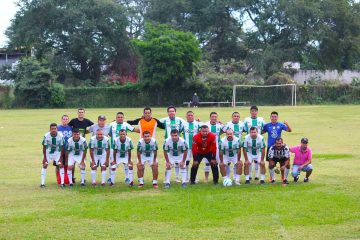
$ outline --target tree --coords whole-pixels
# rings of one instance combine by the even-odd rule
[[[127,21],[122,7],[114,1],[110,0],[84,0],[80,1],[74,0],[19,0],[20,8],[6,33],[10,40],[10,46],[13,47],[25,46],[30,49],[32,47],[36,49],[36,55],[38,59],[49,53],[62,60],[58,61],[66,63],[66,68],[71,69],[75,76],[81,79],[92,79],[95,85],[99,80],[101,72],[101,66],[105,64],[110,64],[114,58],[126,56],[129,49],[126,31]]]
[[[158,97],[159,104],[163,93],[166,91],[179,89],[184,84],[186,80],[194,76],[194,64],[200,60],[201,56],[201,52],[198,46],[198,43],[193,34],[187,32],[177,31],[166,25],[154,25],[148,24],[145,29],[145,33],[142,40],[134,41],[135,45],[137,46],[142,57],[142,80],[144,85],[159,92]]]

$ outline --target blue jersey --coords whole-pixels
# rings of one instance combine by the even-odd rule
[[[270,122],[270,123],[265,124],[263,128],[263,131],[268,133],[268,147],[270,147],[275,144],[276,138],[281,137],[281,133],[283,130],[287,132],[288,128],[285,124],[278,122],[275,124],[274,124]]]
[[[66,149],[68,141],[69,138],[72,137],[72,128],[69,126],[58,125],[58,131],[62,133],[65,141],[64,140],[65,144],[64,142],[64,148]]]

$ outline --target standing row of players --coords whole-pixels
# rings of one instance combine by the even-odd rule
[[[50,131],[44,136],[43,145],[43,166],[41,176],[41,187],[45,186],[46,169],[49,162],[53,161],[59,168],[62,188],[64,185],[64,165],[68,165],[67,172],[71,187],[73,183],[73,171],[75,163],[79,165],[81,173],[81,185],[85,185],[85,161],[88,147],[90,151],[91,160],[90,164],[91,170],[92,184],[96,186],[96,170],[100,166],[102,174],[101,184],[105,186],[107,166],[109,169],[109,177],[108,181],[112,186],[115,182],[115,173],[118,166],[123,166],[126,178],[126,183],[133,186],[133,163],[131,159],[132,141],[127,135],[128,130],[140,133],[141,137],[137,147],[137,172],[140,188],[144,183],[144,171],[146,161],[151,166],[153,174],[153,186],[157,189],[158,168],[157,153],[158,147],[155,137],[157,127],[165,129],[164,156],[166,162],[165,187],[170,187],[171,169],[175,168],[176,181],[181,177],[182,186],[187,187],[190,159],[194,159],[191,171],[191,184],[195,184],[197,171],[200,162],[205,158],[205,179],[206,183],[211,169],[213,174],[213,182],[217,185],[219,177],[218,166],[225,181],[230,178],[231,164],[233,164],[234,181],[236,185],[240,185],[240,177],[244,168],[245,183],[250,183],[253,170],[255,171],[255,180],[259,180],[259,165],[260,167],[260,183],[265,183],[265,151],[266,145],[263,137],[260,133],[268,133],[267,161],[269,160],[270,181],[275,182],[274,168],[277,162],[280,163],[283,184],[288,184],[287,177],[290,167],[290,151],[295,152],[293,171],[294,180],[298,181],[299,171],[307,171],[307,176],[303,181],[307,181],[312,171],[311,160],[311,149],[307,147],[308,139],[302,138],[300,146],[289,148],[284,144],[280,136],[282,131],[292,131],[287,122],[282,123],[278,122],[278,112],[271,112],[271,122],[265,124],[263,118],[257,116],[259,110],[255,105],[250,108],[250,117],[246,118],[244,122],[240,122],[240,115],[237,111],[232,114],[232,120],[225,124],[218,121],[218,115],[214,111],[210,115],[210,121],[203,123],[195,120],[193,111],[186,112],[186,120],[176,117],[176,108],[171,106],[167,108],[168,117],[159,120],[151,117],[151,108],[144,108],[142,117],[134,120],[125,122],[123,112],[117,113],[115,121],[106,126],[106,116],[99,116],[97,125],[84,117],[85,109],[78,109],[78,118],[73,119],[67,124],[69,116],[62,116],[62,125],[58,126],[54,123],[50,125]],[[85,138],[87,131],[93,134],[88,145]],[[241,159],[241,147],[243,150],[244,164]],[[242,141],[242,132],[248,133]],[[224,139],[220,138],[221,133],[226,133]],[[138,125],[137,129],[131,125]],[[179,137],[182,133],[184,138]]]

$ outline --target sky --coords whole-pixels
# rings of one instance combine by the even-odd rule
[[[8,39],[7,38],[5,35],[5,33],[6,29],[10,26],[11,22],[11,19],[13,19],[18,8],[17,9],[16,2],[18,1],[14,0],[0,0],[0,47],[5,47],[7,44]]]

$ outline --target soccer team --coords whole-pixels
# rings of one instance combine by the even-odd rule
[[[91,185],[96,186],[96,169],[101,168],[101,185],[105,186],[107,181],[111,186],[115,184],[117,168],[124,168],[125,181],[130,187],[134,185],[132,153],[134,148],[131,138],[126,135],[128,131],[140,133],[140,139],[137,145],[137,160],[136,164],[139,189],[144,186],[144,174],[146,163],[152,170],[152,184],[154,188],[158,188],[158,144],[155,137],[157,128],[165,129],[165,137],[163,147],[165,163],[165,188],[170,188],[171,182],[172,169],[175,168],[175,181],[186,187],[188,183],[193,184],[198,183],[197,174],[200,163],[204,159],[205,182],[208,182],[209,174],[211,169],[214,184],[218,184],[219,178],[219,169],[222,176],[224,186],[229,186],[233,184],[230,176],[233,171],[234,185],[241,185],[241,176],[244,171],[245,179],[245,184],[250,184],[254,175],[254,180],[264,185],[266,168],[265,159],[268,163],[271,184],[275,182],[275,172],[280,172],[276,166],[279,162],[282,182],[285,185],[289,183],[287,179],[290,168],[290,152],[295,153],[292,171],[294,182],[298,182],[300,171],[307,172],[303,182],[308,182],[313,169],[311,164],[312,154],[307,138],[302,138],[298,146],[288,147],[281,137],[282,131],[292,132],[291,128],[287,122],[278,122],[278,112],[272,112],[270,116],[270,122],[266,124],[262,117],[258,117],[258,109],[255,105],[250,107],[250,117],[245,118],[244,122],[240,121],[240,116],[239,112],[233,112],[231,121],[224,124],[218,120],[217,112],[210,112],[210,121],[203,123],[196,119],[192,111],[186,112],[186,120],[176,117],[176,110],[175,106],[168,106],[167,111],[168,117],[157,119],[152,117],[151,108],[147,107],[143,109],[143,114],[140,118],[130,121],[124,121],[124,113],[119,111],[116,115],[116,120],[106,125],[106,116],[100,115],[96,124],[84,117],[86,111],[82,108],[78,108],[78,117],[70,121],[67,115],[62,116],[62,124],[51,123],[49,132],[45,134],[42,142],[43,148],[43,157],[41,175],[41,187],[45,187],[45,182],[47,167],[51,163],[56,166],[60,176],[60,186],[65,188],[65,173],[68,179],[70,188],[74,183],[74,166],[78,163],[81,178],[80,185],[85,187],[86,163],[87,152],[90,151]],[[267,147],[263,136],[264,132],[268,134]],[[89,143],[85,137],[87,133],[92,134]],[[190,172],[189,168],[191,159],[193,160]],[[221,138],[222,133],[226,135]],[[107,169],[109,176],[107,180]]]

